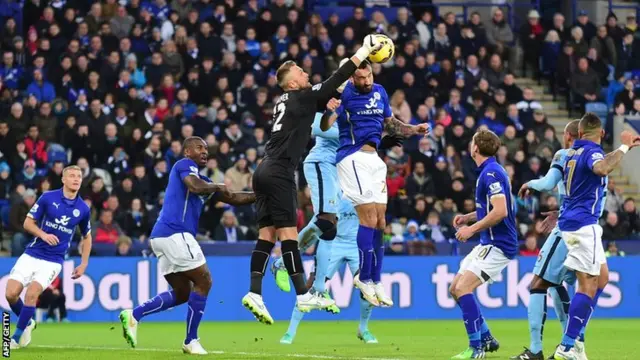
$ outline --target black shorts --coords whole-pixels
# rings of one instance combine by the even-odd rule
[[[289,163],[275,160],[264,160],[257,168],[253,175],[252,182],[253,190],[256,195],[256,206],[258,225],[259,228],[274,226],[277,228],[292,227],[297,227],[297,195],[295,179],[295,170]]]

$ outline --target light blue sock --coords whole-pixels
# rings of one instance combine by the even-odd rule
[[[315,216],[300,232],[298,235],[298,244],[305,244],[305,248],[300,248],[301,253],[305,251],[317,242],[322,232],[315,224]]]
[[[492,335],[489,328],[487,323],[482,315],[480,315],[480,319],[481,325],[480,323],[481,339],[483,341],[492,338]]]
[[[300,323],[304,316],[304,313],[298,310],[297,307],[294,307],[287,332],[290,336],[295,337],[297,330],[298,327]]]
[[[566,330],[568,319],[568,313],[571,300],[567,291],[563,286],[558,287],[553,287],[548,289],[549,293],[553,299],[555,312],[557,317],[561,324],[562,331]]]
[[[366,300],[361,297],[360,300],[360,316],[359,331],[361,334],[368,330],[368,323],[370,319],[372,312],[374,306]]]
[[[316,251],[316,260],[315,279],[313,284],[313,288],[319,292],[325,292],[325,280],[330,260],[331,253],[331,249],[333,244],[333,240],[319,240],[319,242]]]
[[[585,342],[585,333],[586,327],[591,318],[593,314],[593,312],[597,306],[597,303],[599,298],[603,291],[603,289],[598,289],[594,297],[592,307],[592,311],[589,318],[582,328],[579,337],[580,342]]]
[[[282,257],[278,257],[274,262],[274,266],[277,268],[284,268],[284,263]]]
[[[530,334],[530,345],[529,349],[532,353],[536,354],[542,351],[543,345],[542,339],[543,335],[544,323],[546,319],[547,310],[546,299],[546,290],[532,290],[530,296],[528,310],[528,318]]]

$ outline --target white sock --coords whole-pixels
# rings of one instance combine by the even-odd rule
[[[297,295],[297,300],[300,301],[306,301],[310,300],[312,296],[310,292],[306,292],[305,294]]]

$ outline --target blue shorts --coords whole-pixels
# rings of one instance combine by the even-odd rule
[[[339,189],[337,173],[337,169],[335,165],[322,162],[305,162],[303,168],[305,177],[311,191],[311,199],[313,206],[314,213],[318,214],[325,213],[337,214],[338,210],[340,196],[339,195]]]
[[[541,250],[534,268],[533,273],[543,279],[553,284],[560,285],[564,282],[571,284],[575,283],[575,273],[563,265],[568,253],[566,245],[562,239],[561,233],[558,227],[555,227],[550,234],[544,244]]]
[[[326,274],[326,278],[332,278],[335,273],[342,267],[342,264],[346,263],[349,267],[352,275],[355,275],[359,268],[359,254],[357,244],[356,242],[350,242],[339,239],[341,238],[336,238],[333,242],[330,260]]]

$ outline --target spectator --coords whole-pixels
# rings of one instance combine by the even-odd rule
[[[44,140],[40,138],[40,133],[38,127],[35,125],[31,125],[29,129],[27,136],[24,141],[27,157],[35,161],[37,166],[42,167],[46,165],[48,161],[47,144]]]
[[[589,46],[588,42],[584,36],[583,30],[580,26],[576,26],[571,30],[571,34],[572,38],[567,42],[573,49],[574,53],[577,58],[586,57],[588,52]]]
[[[626,255],[624,251],[619,251],[618,249],[615,241],[609,241],[607,245],[607,250],[605,253],[606,257],[611,257],[618,256],[623,257]]]
[[[499,8],[494,11],[492,20],[486,27],[488,44],[503,60],[508,61],[510,57],[510,48],[511,44],[514,40],[514,35],[504,16],[504,12]]]
[[[24,230],[23,225],[25,219],[30,210],[34,205],[36,201],[36,191],[29,189],[23,193],[21,202],[11,207],[9,214],[9,224],[10,228],[13,232],[13,237],[11,243],[11,256],[16,257],[20,256],[24,251],[27,244],[31,239],[32,235],[29,234]]]
[[[419,43],[422,50],[426,50],[430,48],[434,32],[433,25],[432,21],[433,17],[432,13],[428,11],[424,11],[419,22],[418,22],[416,26],[416,30],[419,36]]]
[[[93,232],[93,241],[97,243],[106,243],[115,244],[119,237],[124,233],[118,224],[114,222],[113,213],[110,209],[106,209],[102,210],[98,223],[94,226],[92,226]]]
[[[431,176],[427,173],[425,168],[425,164],[421,162],[415,162],[413,172],[407,176],[405,183],[405,188],[409,199],[414,199],[420,195],[425,196],[432,196],[435,194],[435,190],[434,183]]]
[[[115,245],[116,245],[116,252],[115,256],[134,256],[137,254],[134,254],[132,247],[133,246],[133,242],[131,238],[125,235],[122,235],[118,237],[118,238]]]
[[[519,254],[521,256],[538,256],[540,252],[538,245],[537,237],[535,233],[531,232],[525,238],[525,244],[521,248]]]
[[[36,189],[42,178],[38,175],[35,161],[31,159],[24,161],[24,169],[17,175],[16,180],[19,183],[24,184],[27,188],[32,189]]]
[[[571,76],[571,90],[575,97],[575,101],[581,105],[584,110],[585,103],[597,101],[599,96],[601,87],[598,75],[594,70],[589,67],[589,61],[585,58],[580,58],[578,62],[578,68]]]
[[[606,216],[606,220],[603,229],[602,239],[606,241],[625,239],[628,233],[628,229],[627,224],[620,222],[617,212],[609,212]]]
[[[619,25],[618,27],[618,21],[617,16],[613,13],[608,13],[606,21],[607,32],[609,36],[613,39],[615,44],[620,44],[624,36],[625,32]]]
[[[535,95],[534,90],[528,87],[523,90],[523,99],[515,105],[519,112],[518,121],[526,128],[530,128],[533,123],[533,113],[537,110],[542,110],[542,106],[539,102],[535,100]]]
[[[461,95],[459,90],[453,89],[449,94],[449,102],[444,105],[443,109],[451,116],[451,120],[456,123],[461,123],[467,115],[467,112],[460,102],[461,100]]]
[[[422,246],[419,244],[427,241],[423,233],[419,231],[419,227],[417,222],[412,220],[407,223],[406,230],[403,235],[404,241],[406,245],[407,253],[410,255],[422,255]]]
[[[150,224],[144,203],[138,198],[134,198],[131,202],[131,206],[124,217],[122,227],[124,233],[140,242],[145,242],[150,232]]]
[[[599,84],[608,84],[608,79],[610,70],[606,63],[600,57],[598,52],[594,48],[590,48],[587,57],[589,63],[589,67],[594,70],[598,77]]]
[[[59,322],[68,322],[66,304],[66,299],[62,285],[61,276],[57,276],[53,281],[41,294],[38,300],[38,307],[41,308],[47,309],[46,322],[54,322],[56,309],[59,317]]]
[[[239,226],[238,221],[235,215],[232,211],[228,210],[223,213],[220,223],[216,228],[213,236],[214,240],[222,241],[226,241],[228,243],[235,243],[238,241],[245,240],[244,234],[243,230]]]
[[[550,78],[552,89],[555,85],[555,75],[557,70],[558,62],[558,57],[560,56],[561,48],[561,40],[557,31],[555,30],[550,30],[547,34],[544,42],[542,45],[541,56],[542,54],[542,66],[543,74],[547,74]]]
[[[548,31],[555,31],[559,37],[560,42],[565,42],[569,40],[570,36],[570,31],[565,23],[565,16],[560,13],[556,13],[553,17],[553,21],[551,29]]]
[[[588,14],[586,10],[579,10],[577,20],[576,27],[579,27],[583,31],[585,40],[587,43],[591,41],[592,38],[596,36],[597,31],[596,27],[589,19]]]
[[[620,221],[625,224],[628,230],[627,237],[631,237],[637,239],[640,232],[640,215],[636,207],[634,198],[627,198],[623,205],[622,210],[619,214]]]
[[[618,66],[617,70],[622,72],[627,71],[632,71],[632,70],[640,67],[640,60],[637,59],[640,55],[640,46],[638,46],[638,42],[634,40],[634,36],[632,32],[628,32],[624,34],[622,44],[619,48],[618,59]]]
[[[229,181],[231,185],[227,188],[231,191],[241,191],[246,189],[249,187],[252,174],[249,170],[246,158],[242,155],[236,162],[233,167],[229,168],[225,173],[225,179]]]
[[[523,100],[523,92],[517,84],[515,84],[515,77],[513,73],[505,73],[504,75],[502,84],[498,86],[505,91],[507,100],[510,104],[517,103]]]
[[[540,52],[544,36],[544,30],[540,22],[540,16],[537,10],[530,10],[528,14],[528,22],[523,25],[520,32],[521,40],[521,45],[524,51],[523,62],[523,76],[526,76],[526,66],[527,64],[531,66],[533,70],[534,77],[537,77],[539,62]]]
[[[590,43],[590,48],[594,48],[598,56],[604,60],[605,64],[610,65],[616,67],[617,63],[617,49],[613,39],[607,33],[607,27],[604,25],[598,26],[597,35],[593,37]]]
[[[33,82],[29,84],[26,90],[29,95],[34,95],[38,102],[51,102],[55,99],[56,95],[55,89],[53,85],[49,82],[45,80],[43,75],[42,70],[37,69],[33,71]]]

